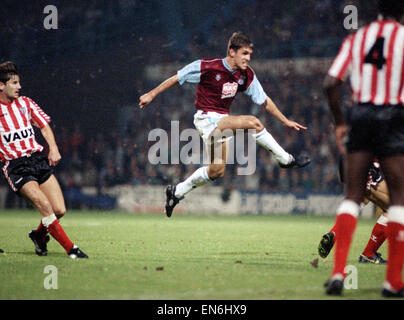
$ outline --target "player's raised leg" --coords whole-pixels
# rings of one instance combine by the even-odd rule
[[[270,133],[268,132],[259,119],[254,116],[246,115],[239,116],[230,116],[222,118],[217,124],[217,128],[222,131],[228,130],[229,129],[234,131],[239,130],[254,130],[257,132],[252,135],[256,142],[268,151],[272,153],[282,168],[299,168],[308,165],[311,161],[309,157],[305,155],[301,155],[296,157],[284,150]]]

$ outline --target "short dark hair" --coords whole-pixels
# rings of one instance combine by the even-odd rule
[[[5,62],[0,64],[0,82],[6,83],[6,82],[10,80],[13,75],[19,75],[18,70],[16,66],[13,62],[9,61],[7,61]]]
[[[400,20],[404,13],[404,2],[401,0],[378,0],[377,4],[379,13],[386,17],[392,17],[398,19],[396,20]]]
[[[248,47],[253,48],[254,45],[247,35],[242,32],[238,31],[240,32],[234,32],[230,38],[228,42],[227,50],[227,54],[229,53],[230,49],[232,49],[236,51],[241,48],[244,47]]]

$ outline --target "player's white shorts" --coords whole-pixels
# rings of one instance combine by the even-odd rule
[[[215,112],[211,111],[205,112],[207,111],[198,110],[194,116],[194,124],[196,128],[201,136],[205,144],[210,145],[215,142],[220,143],[230,140],[232,136],[225,137],[214,140],[212,136],[213,131],[217,128],[217,123],[223,118],[228,116],[228,114],[222,114]]]

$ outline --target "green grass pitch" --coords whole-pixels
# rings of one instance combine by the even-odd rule
[[[91,258],[76,260],[69,259],[61,246],[52,238],[48,245],[48,257],[35,256],[33,245],[27,233],[38,225],[40,218],[36,211],[2,210],[0,214],[0,248],[6,252],[0,254],[0,300],[21,299],[58,299],[85,300],[89,299],[178,300],[236,300],[331,299],[324,294],[323,284],[330,274],[333,253],[324,261],[317,254],[317,245],[323,233],[329,230],[334,222],[334,217],[316,217],[308,215],[290,216],[208,216],[174,215],[169,219],[162,215],[142,215],[117,212],[76,211],[68,212],[61,222],[69,237]],[[358,289],[345,290],[342,299],[381,299],[381,290],[386,267],[382,265],[359,264],[357,260],[368,240],[375,219],[359,219],[348,262],[358,269]],[[44,283],[48,274],[43,272],[47,265],[55,266],[57,270],[57,289],[45,289]],[[386,242],[379,251],[386,257],[388,248]],[[313,261],[319,257],[318,267],[313,266]]]

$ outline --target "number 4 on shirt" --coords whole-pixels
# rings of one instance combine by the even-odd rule
[[[370,63],[376,65],[377,69],[381,70],[383,66],[386,62],[386,60],[383,55],[384,41],[386,40],[382,37],[378,38],[369,51],[364,60],[365,63]]]

